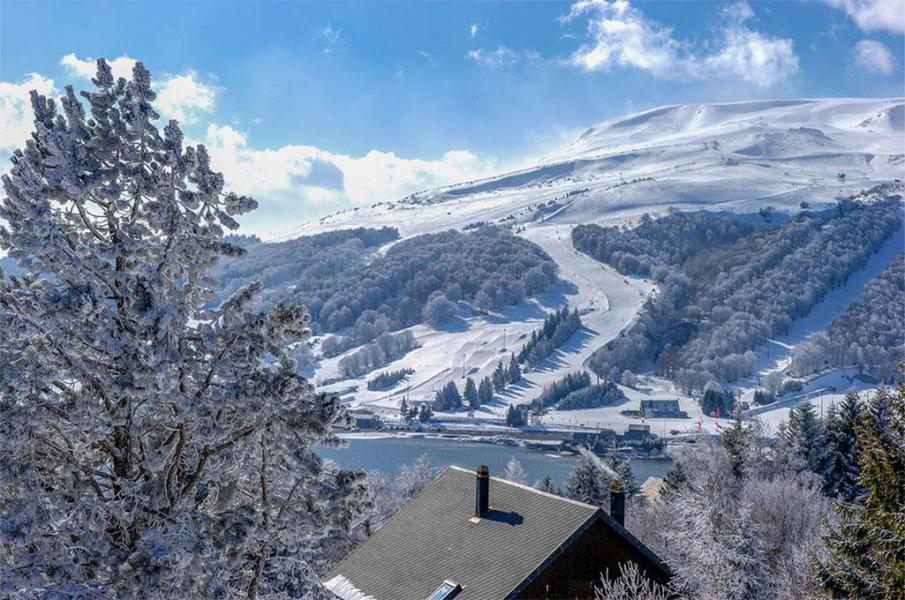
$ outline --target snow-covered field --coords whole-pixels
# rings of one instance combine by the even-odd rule
[[[414,401],[433,399],[434,391],[451,379],[462,385],[465,375],[479,380],[517,349],[549,312],[567,304],[581,311],[584,328],[494,405],[480,409],[476,419],[499,418],[509,404],[529,402],[549,383],[585,365],[589,356],[631,323],[647,296],[657,291],[651,282],[623,276],[574,250],[569,230],[578,223],[625,224],[646,212],[660,212],[671,206],[751,213],[767,205],[794,213],[804,201],[817,208],[831,205],[836,199],[905,176],[905,100],[833,99],[670,106],[612,120],[587,130],[574,144],[540,160],[537,166],[492,178],[423,192],[402,200],[342,211],[273,237],[280,239],[351,227],[396,226],[403,238],[482,222],[506,224],[544,249],[559,265],[560,283],[547,293],[493,315],[474,315],[466,305],[460,306],[460,317],[439,331],[422,324],[411,328],[421,347],[379,370],[413,368],[415,373],[391,391],[367,391],[368,375],[325,387],[344,392],[351,404],[371,406],[387,415],[394,414],[404,394]],[[858,297],[865,283],[881,271],[903,243],[899,233],[846,286],[832,292],[810,315],[794,324],[790,332],[759,349],[757,375],[743,385],[753,389],[761,375],[786,366],[791,346],[824,327]],[[634,420],[619,414],[627,408],[637,409],[640,398],[678,398],[689,419],[648,421],[658,433],[702,431],[717,432],[721,421],[702,416],[695,400],[676,394],[665,381],[656,381],[648,393],[625,389],[630,401],[620,406],[547,415],[547,424],[601,426],[622,430]],[[316,382],[335,378],[340,357],[324,361],[316,372]],[[788,413],[788,407],[759,416],[771,424]]]

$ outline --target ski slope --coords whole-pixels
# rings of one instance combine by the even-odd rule
[[[895,179],[905,179],[905,101],[901,99],[821,99],[668,106],[611,120],[591,128],[570,145],[539,160],[535,166],[493,177],[421,192],[405,198],[342,211],[271,237],[274,241],[351,227],[397,227],[402,238],[485,223],[507,226],[544,249],[558,263],[560,282],[546,293],[492,315],[475,314],[462,302],[459,317],[439,331],[420,324],[411,329],[422,347],[370,374],[323,387],[343,394],[347,403],[372,407],[388,416],[396,414],[403,396],[414,402],[431,400],[439,387],[452,380],[462,388],[465,376],[479,380],[514,353],[548,313],[566,305],[580,310],[584,328],[490,407],[482,407],[476,419],[499,419],[510,404],[531,402],[547,384],[585,366],[591,354],[631,324],[646,298],[657,290],[651,282],[622,276],[572,248],[570,229],[579,223],[630,224],[644,213],[659,213],[670,207],[752,213],[765,206],[796,213],[805,201],[814,209],[832,205],[838,199]],[[630,399],[625,405],[547,415],[550,425],[595,425],[624,429],[632,420],[620,414],[627,408],[635,409],[640,398],[677,398],[691,419],[657,420],[656,428],[687,433],[697,429],[717,433],[722,422],[702,416],[695,400],[676,394],[667,383],[653,379],[649,391],[624,390]],[[842,288],[833,292],[811,315],[795,323],[791,332],[759,350],[758,375],[785,367],[791,346],[825,325],[859,295],[867,279],[886,264],[898,241],[894,239]],[[389,391],[367,391],[366,382],[376,371],[414,368],[416,373]],[[339,357],[323,361],[315,373],[315,383],[337,378]]]

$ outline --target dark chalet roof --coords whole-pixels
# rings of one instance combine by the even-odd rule
[[[323,578],[324,583],[341,576],[364,596],[382,600],[425,600],[447,579],[463,586],[455,600],[482,600],[513,597],[589,527],[600,520],[658,566],[664,565],[660,560],[606,513],[597,507],[539,491],[527,486],[492,477],[490,484],[490,510],[485,518],[475,519],[475,472],[452,466],[446,469],[421,493],[372,536],[361,544]]]

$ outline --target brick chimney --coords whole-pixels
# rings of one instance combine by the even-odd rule
[[[477,468],[476,473],[475,517],[480,518],[484,517],[487,513],[489,509],[489,483],[490,479],[489,466],[482,465]]]
[[[621,525],[624,526],[625,516],[625,492],[622,484],[619,480],[615,479],[611,481],[610,492],[610,516]]]

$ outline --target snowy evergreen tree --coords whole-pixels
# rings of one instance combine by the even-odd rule
[[[32,91],[35,129],[25,148],[14,153],[9,173],[3,176],[0,245],[25,273],[0,278],[1,372],[0,383],[0,588],[48,598],[77,588],[82,596],[214,597],[316,594],[329,550],[345,545],[365,494],[360,476],[324,464],[313,449],[316,443],[337,444],[330,427],[344,416],[338,397],[318,394],[299,376],[288,347],[308,337],[308,315],[304,307],[279,305],[267,313],[248,309],[260,286],[244,286],[216,308],[206,308],[213,282],[206,273],[222,256],[237,256],[244,250],[223,240],[224,230],[238,227],[234,217],[256,208],[255,200],[224,191],[224,178],[211,169],[206,148],[186,146],[175,120],[158,130],[150,73],[138,62],[130,80],[115,80],[107,63],[99,59],[94,91],[81,92],[90,114],[70,86],[59,104]]]
[[[401,419],[405,420],[409,418],[409,407],[405,398],[403,398],[400,403],[400,408],[399,408]]]
[[[519,382],[521,379],[521,371],[517,362],[514,355],[512,355],[508,367],[508,381],[513,384]]]
[[[622,484],[627,496],[631,498],[638,492],[638,485],[631,467],[630,461],[620,456],[614,447],[607,452],[604,462],[614,474],[618,475],[618,479]],[[605,478],[607,490],[614,477],[611,475]]]
[[[522,427],[526,424],[525,415],[525,411],[514,405],[510,405],[507,411],[506,418],[506,422],[507,426],[517,428]]]
[[[527,484],[527,474],[520,462],[513,456],[508,462],[502,478],[516,483]]]
[[[860,471],[859,461],[861,452],[857,437],[857,429],[860,413],[860,398],[856,392],[849,392],[839,405],[831,410],[826,426],[830,453],[827,471],[827,493],[846,502],[852,502],[864,492],[858,482]]]
[[[825,430],[813,407],[809,402],[805,401],[798,406],[791,409],[789,419],[781,431],[781,438],[782,450],[793,467],[800,470],[805,468],[822,477],[825,475],[827,466],[827,442]]]
[[[463,405],[462,397],[454,382],[450,381],[436,392],[433,408],[438,411],[449,412],[454,412],[462,409]]]
[[[485,405],[491,403],[494,397],[494,393],[493,386],[489,377],[484,377],[480,382],[478,393],[479,405]]]
[[[841,522],[827,537],[826,541],[832,552],[832,559],[826,567],[826,586],[834,595],[858,598],[901,598],[905,585],[905,496],[905,386],[900,386],[896,393],[883,388],[876,391],[868,408],[862,410],[862,418],[856,429],[861,453],[859,484],[866,492],[856,505],[839,504]]]
[[[477,386],[471,377],[467,378],[463,394],[464,400],[470,409],[475,410],[480,407],[481,403],[479,398]]]
[[[497,393],[502,392],[505,390],[508,380],[508,371],[503,367],[502,362],[499,362],[493,373],[492,378],[493,388]]]
[[[609,479],[603,471],[589,453],[582,453],[579,463],[570,473],[565,484],[564,495],[569,498],[597,506],[608,506],[609,498]]]
[[[682,490],[686,487],[688,480],[688,476],[685,470],[685,465],[684,461],[674,461],[667,472],[664,478],[664,486],[662,492],[663,495],[674,494]]]
[[[420,422],[426,422],[430,421],[433,417],[433,410],[429,404],[422,404],[419,412],[418,413],[418,418]]]

